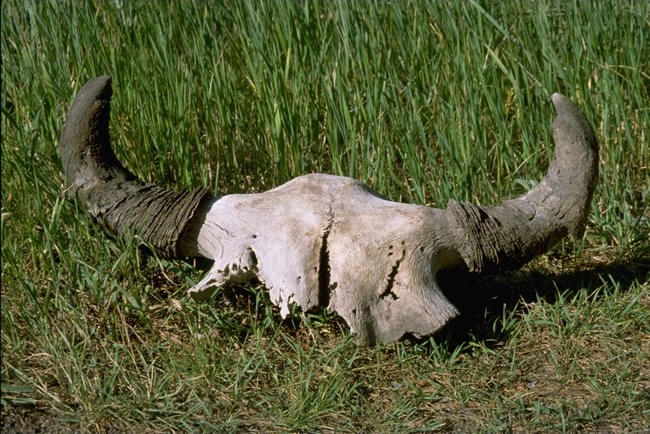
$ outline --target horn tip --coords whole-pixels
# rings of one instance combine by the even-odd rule
[[[564,95],[560,93],[553,93],[551,97],[555,108],[558,114],[560,115],[564,114],[568,112],[574,112],[578,110],[577,106],[569,98]]]
[[[585,138],[587,143],[593,149],[597,149],[597,145],[594,131],[591,125],[586,118],[584,114],[576,104],[572,100],[560,93],[553,93],[552,99],[557,115],[554,125],[554,132],[561,132],[565,133],[570,130],[581,137]]]
[[[112,77],[109,75],[102,76],[96,77],[87,81],[82,88],[81,92],[85,94],[91,94],[95,96],[99,99],[110,99],[112,92]]]

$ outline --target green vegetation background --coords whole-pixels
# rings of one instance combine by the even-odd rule
[[[166,432],[212,431],[406,432],[424,429],[441,432],[638,432],[650,426],[649,252],[650,200],[650,1],[565,2],[561,1],[354,2],[276,1],[96,1],[2,1],[2,414],[46,414],[76,429]],[[554,115],[550,95],[558,90],[573,99],[591,120],[601,144],[601,174],[584,239],[566,241],[516,274],[456,285],[450,296],[465,314],[434,339],[359,349],[340,321],[322,311],[281,321],[261,287],[219,290],[211,303],[196,305],[184,293],[201,275],[186,263],[164,261],[140,254],[137,240],[112,240],[65,196],[58,146],[61,127],[73,97],[85,80],[104,73],[113,76],[112,137],[117,156],[142,178],[174,189],[204,185],[218,194],[267,190],[303,173],[324,172],[356,177],[394,200],[444,207],[450,198],[491,204],[524,192],[544,175],[553,147],[550,126]]]

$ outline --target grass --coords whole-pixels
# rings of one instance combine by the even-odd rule
[[[216,432],[641,432],[650,425],[650,298],[648,294],[650,202],[650,91],[650,3],[641,1],[565,2],[284,2],[158,2],[155,7],[144,1],[69,2],[8,0],[2,2],[2,413],[6,420],[40,415],[51,423],[82,431]],[[202,274],[189,265],[142,255],[138,240],[114,240],[104,234],[75,204],[65,199],[58,145],[63,120],[75,94],[88,77],[113,75],[112,136],[117,155],[140,177],[171,188],[205,186],[220,194],[264,190],[311,171],[355,176],[394,200],[444,207],[450,198],[491,204],[524,192],[543,175],[552,153],[550,94],[558,90],[578,102],[594,125],[601,144],[601,174],[584,239],[566,241],[519,272],[475,281],[450,282],[450,297],[464,314],[435,338],[359,349],[341,321],[323,312],[296,313],[283,322],[261,287],[222,288],[209,303],[195,304],[185,292]]]

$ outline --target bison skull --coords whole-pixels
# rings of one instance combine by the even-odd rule
[[[581,236],[597,178],[598,148],[593,130],[580,110],[562,94],[551,96],[558,115],[553,124],[555,156],[544,179],[525,195],[493,207],[451,201],[446,210],[389,201],[355,179],[322,174],[304,175],[265,193],[212,196],[205,190],[172,192],[141,181],[118,162],[110,145],[109,128],[110,101],[112,93],[110,76],[91,79],[79,92],[67,116],[61,139],[61,155],[70,197],[76,197],[96,220],[118,235],[137,234],[166,257],[205,257],[215,261],[209,273],[189,291],[194,299],[205,299],[219,286],[257,278],[268,288],[272,300],[286,316],[291,302],[306,310],[323,305],[343,317],[362,344],[393,341],[408,333],[418,336],[433,334],[459,313],[438,288],[436,274],[443,269],[485,273],[517,268],[553,246],[566,235]]]

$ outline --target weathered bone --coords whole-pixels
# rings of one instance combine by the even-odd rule
[[[517,268],[553,246],[569,233],[578,238],[583,231],[597,177],[598,148],[594,133],[581,111],[563,95],[554,94],[552,98],[558,115],[554,122],[555,155],[545,178],[527,194],[493,208],[451,201],[447,210],[391,202],[354,179],[322,174],[304,175],[265,193],[211,197],[204,189],[174,193],[140,181],[118,162],[110,146],[109,123],[111,80],[107,76],[92,79],[80,90],[67,117],[61,140],[61,155],[70,195],[77,198],[101,224],[120,235],[137,234],[167,257],[201,256],[215,260],[210,272],[189,291],[196,300],[206,299],[220,285],[244,282],[256,277],[268,288],[272,300],[286,316],[291,302],[305,310],[324,305],[345,319],[362,344],[393,341],[408,333],[419,337],[434,333],[459,313],[440,290],[435,276],[441,269],[456,268],[461,272],[492,272]]]

